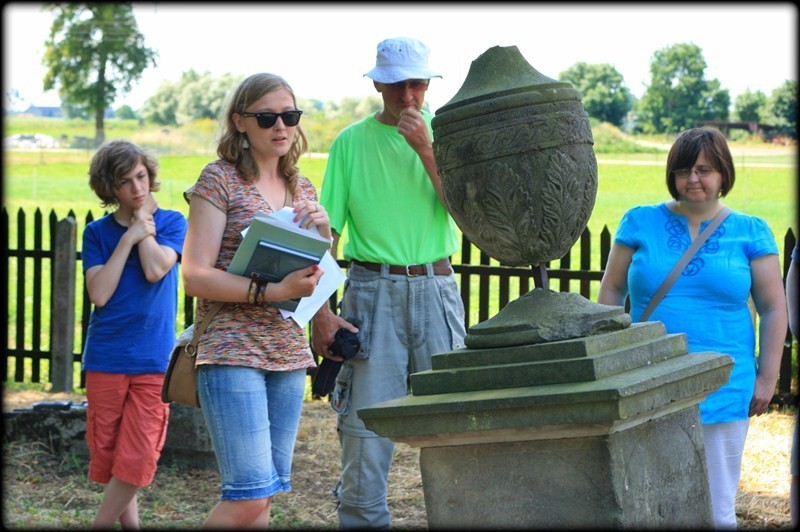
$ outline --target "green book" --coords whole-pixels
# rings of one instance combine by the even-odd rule
[[[293,212],[284,210],[267,215],[260,213],[256,215],[245,233],[243,239],[228,268],[229,272],[247,277],[255,274],[260,278],[273,282],[281,281],[288,273],[319,263],[330,247],[330,241],[324,237],[315,229],[306,229],[293,222]],[[299,299],[271,303],[277,307],[292,311],[296,310]]]

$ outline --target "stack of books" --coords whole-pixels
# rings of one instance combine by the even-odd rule
[[[255,274],[258,278],[273,282],[279,282],[289,273],[319,263],[331,246],[330,240],[320,235],[316,228],[307,229],[292,221],[294,216],[293,210],[287,207],[276,213],[257,213],[244,235],[243,239],[228,268],[228,272],[251,278]],[[289,300],[269,303],[278,308],[293,312],[297,309],[300,298]]]

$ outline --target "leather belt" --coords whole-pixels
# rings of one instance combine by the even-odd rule
[[[388,265],[388,269],[390,274],[409,276],[410,277],[427,275],[427,269],[425,264],[416,264],[414,265]],[[453,271],[448,258],[445,258],[432,263],[433,271],[434,275],[449,276]],[[380,272],[382,268],[382,264],[378,263],[360,261],[354,259],[350,262],[372,271]]]

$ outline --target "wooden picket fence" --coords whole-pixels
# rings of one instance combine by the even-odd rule
[[[80,364],[92,306],[83,281],[80,250],[76,249],[84,226],[95,219],[90,211],[79,229],[76,214],[71,211],[60,222],[53,210],[46,219],[38,208],[33,215],[32,243],[28,237],[29,216],[20,208],[16,215],[16,238],[12,248],[8,211],[3,207],[0,231],[3,248],[8,252],[0,267],[0,274],[5,281],[7,296],[1,300],[6,318],[2,328],[6,338],[5,361],[1,369],[3,381],[26,382],[26,373],[29,382],[52,382],[54,389],[71,389],[74,364]],[[464,235],[460,255],[453,257],[453,267],[459,281],[462,299],[466,310],[465,327],[484,321],[515,299],[534,287],[534,270],[527,268],[502,266],[474,246]],[[611,246],[611,234],[606,225],[595,242],[587,227],[571,252],[554,264],[547,264],[546,271],[550,288],[561,292],[574,291],[591,300],[600,283]],[[775,404],[798,403],[798,395],[792,393],[792,334],[787,330],[778,386],[774,399]],[[194,299],[181,292],[177,332],[194,322]],[[783,238],[781,262],[785,279],[796,238],[790,228]],[[592,245],[599,245],[599,264],[592,269]],[[48,361],[49,375],[43,375],[42,361]],[[81,372],[79,387],[84,387],[84,377]],[[578,257],[577,264],[572,264],[573,255]],[[13,370],[7,360],[14,358]],[[793,380],[800,383],[800,373]],[[345,261],[339,261],[340,266],[345,267]]]

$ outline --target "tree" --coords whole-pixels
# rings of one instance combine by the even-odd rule
[[[631,108],[632,102],[632,96],[629,89],[624,85],[623,77],[611,64],[590,64],[583,62],[578,62],[565,71],[559,74],[559,80],[571,83],[575,89],[581,93],[583,105],[589,116],[598,120],[608,122],[618,127],[622,126],[623,121]]]
[[[227,99],[241,80],[243,76],[237,76],[227,73],[218,78],[212,78],[209,72],[201,74],[192,69],[182,73],[180,78],[176,83],[165,82],[157,89],[156,93],[145,101],[140,114],[143,119],[163,125],[180,125],[204,118],[217,119],[227,103]]]
[[[773,90],[767,102],[767,112],[771,123],[775,125],[780,134],[793,139],[797,139],[797,101],[798,81],[786,80],[783,85]]]
[[[141,118],[146,121],[162,125],[176,125],[177,93],[177,89],[176,84],[168,81],[163,81],[156,90],[156,93],[145,101],[140,111]]]
[[[156,52],[144,46],[144,37],[139,31],[130,3],[48,3],[43,5],[44,9],[56,13],[45,46],[43,62],[47,69],[44,79],[44,90],[57,89],[64,104],[85,109],[95,117],[95,145],[101,145],[105,139],[104,122],[105,110],[110,107],[118,96],[129,92],[134,82],[139,80],[144,70],[150,65],[155,66]]]
[[[656,51],[650,65],[651,81],[637,106],[637,122],[647,132],[676,132],[693,127],[697,121],[718,120],[727,120],[729,115],[730,99],[728,91],[720,88],[719,80],[706,80],[705,75],[706,64],[701,49],[695,44],[680,43]]]
[[[116,118],[127,120],[133,119],[137,118],[136,114],[132,108],[126,104],[117,109],[115,114]]]
[[[734,112],[739,121],[748,122],[762,122],[763,118],[766,114],[766,105],[767,99],[765,94],[761,91],[752,92],[749,89],[736,97],[734,104]]]

